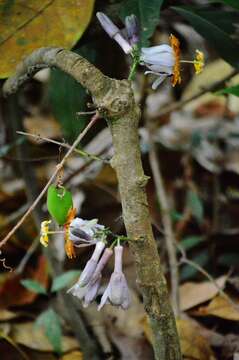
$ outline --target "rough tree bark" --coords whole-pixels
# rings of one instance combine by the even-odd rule
[[[148,178],[143,171],[140,153],[138,134],[138,123],[140,116],[140,110],[135,102],[130,82],[126,80],[117,80],[107,77],[86,60],[77,54],[58,48],[43,48],[36,51],[18,66],[15,76],[8,79],[4,85],[4,91],[6,95],[16,92],[19,87],[40,69],[47,67],[56,67],[69,74],[91,92],[93,101],[101,116],[106,118],[112,134],[114,149],[114,156],[111,163],[117,174],[122,205],[124,222],[130,242],[130,246],[134,254],[137,272],[137,281],[142,292],[145,309],[148,315],[153,332],[155,357],[158,360],[181,360],[180,348],[174,316],[169,299],[166,282],[160,265],[160,261],[155,241],[153,236],[145,188]]]

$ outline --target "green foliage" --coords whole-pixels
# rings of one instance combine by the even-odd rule
[[[239,4],[238,0],[213,0],[213,2],[219,2],[224,3],[224,4],[232,7],[239,10]]]
[[[66,139],[71,142],[76,138],[85,125],[87,120],[87,116],[79,116],[75,113],[87,110],[86,109],[86,105],[87,95],[85,89],[70,76],[57,69],[52,70],[49,86],[49,97],[53,112],[56,118],[60,123],[62,128],[63,134]],[[82,47],[75,51],[76,52],[84,57],[91,62],[95,63],[96,53],[91,43]]]
[[[63,353],[62,352],[62,345],[61,341],[62,339],[62,335],[60,319],[56,312],[53,309],[49,308],[49,309],[40,314],[40,315],[37,319],[35,325],[38,327],[43,327],[44,329],[45,334],[47,337],[52,346],[54,351],[59,354]]]
[[[47,199],[47,206],[48,210],[52,217],[56,220],[59,225],[64,225],[66,222],[67,217],[69,210],[73,207],[73,203],[72,196],[71,192],[67,190],[64,188],[57,188],[53,185],[52,185],[48,188]]]
[[[235,86],[225,88],[217,92],[216,95],[231,94],[239,97],[239,85],[235,85]]]
[[[219,255],[218,262],[221,265],[232,267],[233,266],[237,267],[239,262],[239,252],[235,253],[226,253],[220,256]]]
[[[194,235],[183,238],[180,242],[180,246],[186,251],[189,250],[193,248],[203,241],[204,239],[204,237],[202,236]]]
[[[80,275],[80,271],[74,270],[70,271],[68,271],[54,278],[51,289],[51,292],[55,292],[60,290],[69,285],[74,279]]]
[[[239,68],[239,59],[238,55],[239,51],[239,45],[231,39],[232,24],[235,20],[236,13],[230,12],[220,11],[216,11],[202,10],[194,7],[185,6],[181,7],[171,7],[181,15],[187,20],[188,20],[194,29],[206,39],[213,48],[215,48],[218,53],[222,58],[233,66]]]
[[[23,286],[27,289],[38,294],[42,294],[47,295],[47,292],[45,288],[37,281],[29,279],[25,279],[20,281]]]
[[[120,13],[122,20],[127,16],[132,14],[136,15],[139,20],[140,24],[141,34],[141,46],[148,46],[149,42],[148,40],[153,34],[157,25],[159,24],[160,11],[163,1],[164,0],[150,0],[152,1],[144,0],[126,0],[122,2],[122,7]]]
[[[188,208],[190,208],[193,216],[196,218],[199,223],[200,223],[203,221],[203,217],[204,213],[203,206],[202,202],[198,195],[195,191],[189,190],[187,193],[187,198],[186,200]]]
[[[198,269],[195,267],[191,265],[187,264],[185,264],[182,268],[180,272],[180,277],[181,281],[185,281],[190,279],[194,277],[198,272]],[[205,250],[203,251],[192,259],[193,262],[201,266],[201,267],[205,267],[207,264],[209,260],[209,256],[207,252]]]

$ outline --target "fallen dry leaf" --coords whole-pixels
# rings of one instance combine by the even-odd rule
[[[231,303],[224,297],[220,295],[219,295],[213,299],[207,306],[201,307],[195,312],[195,315],[205,316],[209,316],[211,315],[219,317],[224,319],[236,321],[239,321],[239,301],[235,302],[235,306]]]
[[[79,351],[74,351],[72,352],[67,354],[60,358],[60,360],[83,360],[83,356],[81,352]]]
[[[32,349],[40,351],[52,351],[52,346],[47,338],[44,333],[43,329],[35,327],[34,322],[27,322],[25,323],[20,323],[12,325],[11,337],[16,343],[21,344]],[[79,344],[75,339],[68,336],[62,336],[62,344],[63,352],[67,352],[79,348]]]
[[[6,321],[11,320],[19,316],[18,314],[11,311],[5,310],[0,310],[0,321]]]
[[[189,320],[183,319],[177,319],[177,326],[180,338],[181,349],[183,356],[188,357],[193,359],[204,360],[215,360],[215,358],[209,344],[208,340],[200,334],[199,327]]]
[[[3,78],[10,76],[13,72],[17,64],[27,55],[37,48],[51,46],[58,46],[70,49],[79,39],[85,30],[90,20],[93,9],[94,0],[68,0],[67,2],[63,0],[44,0],[42,1],[28,0],[27,4],[23,1],[19,0],[7,2],[4,0],[0,0],[0,31],[1,37],[0,41],[1,53],[5,55],[0,58],[0,77]]]
[[[122,334],[136,338],[141,337],[143,332],[142,322],[145,315],[143,304],[139,300],[135,292],[131,290],[130,292],[131,298],[131,307],[126,311],[109,305],[104,307],[102,311],[105,316],[109,319],[113,319],[114,327],[116,330]]]
[[[47,115],[49,116],[43,115],[38,114],[33,116],[24,118],[24,127],[26,131],[32,134],[39,135],[43,137],[54,139],[62,136],[60,125],[52,115]],[[27,137],[29,141],[30,141],[34,143],[44,142],[46,141],[42,141],[37,138],[29,137]]]
[[[218,290],[216,286],[212,282],[208,281],[198,283],[194,282],[187,282],[180,286],[180,310],[185,311],[205,302],[210,300],[218,294]],[[224,288],[227,277],[223,276],[215,280],[218,286],[222,289]]]
[[[179,333],[182,355],[187,358],[199,360],[215,360],[215,358],[208,341],[205,337],[200,334],[200,326],[197,325],[192,321],[188,319],[178,319],[177,322],[178,333]],[[153,343],[152,331],[150,327],[148,319],[145,317],[143,322],[144,330],[146,337],[151,344]]]
[[[0,308],[6,308],[10,306],[16,306],[30,304],[35,300],[38,295],[36,293],[29,291],[20,284],[21,276],[13,273],[9,273],[5,275],[5,280],[2,285],[0,289]],[[30,278],[37,281],[45,287],[47,286],[48,281],[47,264],[46,260],[44,256],[40,256],[37,263],[36,267],[34,269],[29,267],[26,268],[24,275],[25,278]]]

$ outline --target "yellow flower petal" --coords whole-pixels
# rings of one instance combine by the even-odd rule
[[[49,225],[51,222],[51,220],[46,220],[41,223],[40,239],[40,243],[45,247],[49,246],[48,245],[48,237],[49,229]]]
[[[193,62],[195,70],[195,72],[197,75],[201,73],[203,69],[205,63],[204,60],[204,56],[203,52],[202,52],[198,50],[196,50],[196,54],[195,58]]]

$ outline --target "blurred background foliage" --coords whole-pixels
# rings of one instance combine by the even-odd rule
[[[142,113],[139,131],[145,173],[151,177],[147,189],[153,228],[159,249],[165,274],[168,280],[170,271],[160,210],[160,205],[148,155],[153,141],[155,145],[170,209],[170,214],[177,243],[177,253],[180,275],[180,304],[183,315],[178,324],[184,359],[239,359],[239,310],[233,305],[239,301],[239,250],[238,246],[239,190],[239,6],[238,0],[151,0],[73,0],[69,1],[57,0],[46,1],[0,0],[0,68],[1,86],[6,77],[13,74],[17,63],[35,49],[45,46],[65,47],[82,55],[109,76],[120,79],[128,77],[130,61],[101,28],[95,16],[97,11],[103,11],[121,28],[126,15],[137,14],[141,27],[141,46],[151,46],[168,42],[171,32],[179,38],[181,45],[181,57],[186,60],[193,58],[196,48],[204,51],[206,59],[205,71],[196,78],[191,67],[185,64],[182,68],[182,85],[172,88],[169,79],[155,91],[151,90],[151,78],[145,78],[143,67],[139,67],[132,85]],[[65,151],[63,147],[41,140],[17,135],[15,130],[21,130],[60,142],[71,144],[90,119],[89,115],[76,114],[91,109],[91,96],[75,81],[58,70],[44,69],[31,79],[18,94],[16,104],[0,96],[0,222],[1,236],[4,237],[21,216],[46,182]],[[73,360],[82,358],[81,345],[76,340],[63,315],[62,305],[57,302],[58,294],[69,286],[83,267],[89,254],[88,250],[78,250],[77,260],[69,261],[62,256],[63,239],[54,239],[54,253],[63,274],[55,276],[40,248],[31,244],[39,238],[39,228],[33,215],[24,224],[2,250],[0,281],[0,346],[3,359],[56,359]],[[99,315],[94,304],[88,309],[80,309],[86,326],[99,345],[101,359],[152,359],[151,336],[136,282],[133,258],[126,247],[125,270],[132,291],[133,306],[125,313],[107,306]],[[79,217],[89,219],[96,218],[115,232],[125,234],[115,173],[106,161],[97,161],[74,154],[67,163],[64,170],[63,184],[72,191]],[[110,133],[103,118],[85,137],[80,146],[85,150],[107,160],[113,155]],[[45,200],[38,207],[38,213],[47,217]],[[233,304],[220,293],[214,282],[232,299]],[[153,139],[149,140],[148,129],[153,133]],[[15,269],[11,273],[6,265]]]

